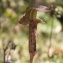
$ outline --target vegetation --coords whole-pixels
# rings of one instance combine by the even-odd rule
[[[26,9],[28,6],[32,6],[33,4],[33,6],[42,5],[49,7],[51,5],[53,5],[54,9],[52,12],[47,13],[38,11],[37,14],[37,18],[39,18],[45,22],[44,24],[38,24],[37,29],[37,41],[36,39],[37,43],[36,41],[37,48],[36,46],[37,52],[34,58],[33,62],[36,63],[63,63],[62,57],[63,55],[63,37],[62,39],[63,35],[63,3],[62,5],[63,0],[0,0],[0,63],[22,63],[20,62],[25,63],[29,63],[30,58],[29,53],[29,37],[28,39],[29,35],[29,25],[25,25],[19,24],[19,21],[24,14]]]

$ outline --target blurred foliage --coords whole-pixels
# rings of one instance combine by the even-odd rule
[[[52,4],[55,8],[54,7],[54,11],[51,16],[51,13],[38,12],[37,15],[38,18],[42,19],[45,23],[46,24],[38,24],[37,31],[37,52],[35,60],[34,58],[34,63],[63,63],[63,61],[62,57],[58,55],[54,55],[54,57],[50,58],[48,56],[48,48],[50,41],[50,39],[51,29],[53,33],[51,41],[52,41],[52,47],[56,47],[61,48],[63,49],[63,45],[62,44],[63,40],[62,36],[63,38],[63,0],[0,0],[0,63],[3,63],[3,48],[5,48],[10,39],[16,46],[16,48],[17,49],[13,50],[12,49],[10,51],[9,49],[9,46],[6,52],[6,56],[8,53],[8,55],[12,55],[11,56],[12,59],[9,59],[13,61],[9,63],[29,63],[29,56],[28,45],[29,47],[28,43],[29,39],[28,41],[29,32],[28,25],[26,26],[22,25],[18,23],[19,19],[24,14],[27,7],[31,5],[44,5],[48,6]],[[53,24],[53,29],[52,29],[51,25]],[[9,54],[9,51],[11,52]],[[53,23],[52,22],[53,20]]]

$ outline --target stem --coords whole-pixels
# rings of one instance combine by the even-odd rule
[[[3,43],[3,63],[5,63],[5,52],[4,45],[4,41]]]
[[[5,49],[4,51],[4,63],[5,63]]]
[[[3,48],[4,54],[3,52],[4,56],[4,61],[2,62],[6,63],[5,59],[6,60],[5,56],[7,55],[5,53],[8,48],[10,42],[9,41],[5,49],[4,48],[4,41],[3,43]]]
[[[32,63],[34,55],[35,55],[36,51],[36,35],[37,25],[34,21],[30,21],[29,26],[29,47],[30,59],[30,63]]]

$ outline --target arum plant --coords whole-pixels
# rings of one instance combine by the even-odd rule
[[[48,7],[44,6],[38,6],[36,7],[28,7],[25,12],[25,15],[20,19],[19,23],[25,25],[29,24],[29,47],[30,59],[30,63],[32,63],[33,59],[34,55],[35,57],[36,51],[36,38],[37,24],[39,23],[43,23],[43,21],[39,19],[36,18],[37,14],[37,10],[38,11],[50,12],[53,8],[52,6]]]

